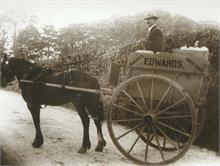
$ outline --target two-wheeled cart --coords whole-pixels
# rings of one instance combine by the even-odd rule
[[[154,54],[148,51],[140,50],[131,54],[128,59],[128,70],[125,81],[116,88],[110,106],[107,123],[109,132],[112,140],[120,152],[129,159],[139,164],[145,164],[156,165],[167,164],[175,161],[182,157],[189,149],[193,142],[199,135],[203,129],[205,118],[205,111],[204,106],[210,81],[209,70],[209,63],[204,52],[200,51],[194,51],[174,50],[172,54],[168,53],[162,53]],[[120,131],[116,127],[120,125],[122,127]]]

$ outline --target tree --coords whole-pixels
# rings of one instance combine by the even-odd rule
[[[13,43],[13,48],[12,48],[14,52],[15,52],[17,44],[16,43],[17,40],[16,39],[18,30],[20,29],[21,24],[25,23],[27,19],[27,16],[26,15],[15,10],[13,10],[9,12],[11,13],[4,16],[11,25],[11,28],[13,31],[12,39]]]
[[[43,31],[41,35],[41,39],[43,43],[44,49],[43,47],[42,54],[42,58],[46,58],[45,57],[48,59],[58,56],[60,53],[58,43],[58,33],[53,26],[44,26],[42,29]]]
[[[2,58],[4,52],[9,49],[6,47],[8,46],[10,38],[9,40],[9,31],[8,33],[9,26],[7,17],[1,16],[0,17],[0,54]]]
[[[7,41],[6,43],[8,48],[12,53],[15,52],[17,44],[16,41],[18,40],[16,40],[18,33],[18,31],[22,29],[24,27],[30,25],[34,26],[38,21],[36,16],[33,15],[29,16],[28,16],[21,12],[16,10],[12,10],[7,13],[4,13],[4,15],[0,16],[0,29],[3,27],[7,34]]]
[[[0,27],[0,54],[2,58],[4,52],[5,52],[7,48],[6,49],[6,44],[8,40],[8,35],[5,29],[1,29]]]
[[[24,58],[28,60],[34,60],[40,58],[42,55],[43,43],[41,40],[41,35],[37,28],[33,26],[29,26],[22,30],[20,31],[17,37],[15,42],[16,44],[16,46],[14,46],[15,50],[14,50],[16,58],[17,57]]]

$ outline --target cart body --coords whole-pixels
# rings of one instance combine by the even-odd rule
[[[172,80],[183,87],[187,91],[194,102],[195,106],[203,105],[205,101],[208,91],[210,80],[209,70],[210,66],[209,62],[204,57],[204,52],[195,51],[195,52],[191,51],[187,53],[187,51],[183,50],[175,50],[173,54],[163,53],[154,54],[150,51],[139,50],[133,53],[129,56],[128,63],[129,68],[127,74],[126,79],[139,75],[146,74],[152,74],[166,77]],[[159,100],[164,88],[163,85],[158,85],[153,97],[155,100]],[[169,100],[176,98],[175,94],[171,93],[170,94]],[[131,89],[132,96],[137,96],[136,92],[132,92],[132,87]]]

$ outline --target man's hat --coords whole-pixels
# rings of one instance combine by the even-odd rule
[[[144,18],[144,20],[153,19],[158,20],[160,18],[155,14],[151,14],[153,13],[149,14]]]

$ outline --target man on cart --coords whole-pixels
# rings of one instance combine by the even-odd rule
[[[163,39],[163,35],[157,24],[157,22],[159,19],[159,17],[154,14],[148,14],[147,17],[144,18],[144,21],[145,19],[148,26],[148,32],[146,36],[146,40],[144,42],[144,46],[145,50],[149,50],[154,52],[154,53],[163,51],[162,50]]]

